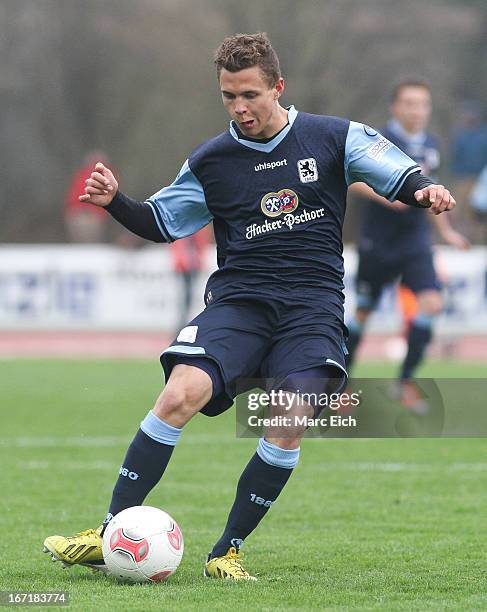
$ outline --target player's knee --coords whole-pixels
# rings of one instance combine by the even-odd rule
[[[439,314],[443,307],[443,301],[440,292],[436,291],[428,291],[422,293],[418,295],[418,301],[419,311],[423,314],[430,316],[434,316]]]
[[[208,384],[202,383],[193,385],[191,381],[191,377],[185,378],[179,376],[171,377],[164,390],[158,398],[154,407],[154,412],[158,417],[172,425],[179,427],[183,425],[207,403],[211,397],[211,380]]]
[[[176,420],[184,423],[188,421],[194,413],[191,410],[186,400],[186,394],[184,388],[179,388],[176,386],[170,386],[168,385],[161,394],[157,400],[154,407],[154,413],[161,419],[171,424]]]

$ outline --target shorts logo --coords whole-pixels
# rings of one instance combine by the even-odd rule
[[[297,161],[297,163],[300,180],[303,184],[304,183],[314,182],[318,180],[318,174],[317,163],[314,158],[308,158]]]
[[[180,342],[193,343],[195,342],[198,329],[198,326],[187,326],[180,331],[176,341]]]
[[[278,192],[271,192],[266,194],[261,201],[261,209],[264,214],[270,217],[276,217],[284,213],[291,213],[298,207],[299,199],[296,193],[289,189],[283,189]]]

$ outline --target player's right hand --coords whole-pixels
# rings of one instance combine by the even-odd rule
[[[110,169],[106,168],[103,163],[99,162],[95,165],[95,168],[88,179],[86,179],[85,193],[78,198],[80,202],[87,203],[102,207],[108,206],[114,197],[118,189],[118,183]]]

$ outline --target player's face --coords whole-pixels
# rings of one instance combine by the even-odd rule
[[[391,106],[391,111],[392,115],[401,125],[406,131],[413,134],[421,131],[425,129],[430,119],[432,104],[430,92],[426,88],[417,86],[407,86],[400,89],[397,97]]]
[[[253,138],[266,138],[271,137],[286,125],[287,113],[279,104],[278,99],[284,88],[284,81],[282,77],[272,88],[265,79],[260,67],[255,66],[236,72],[232,72],[222,69],[220,75],[220,87],[224,106],[243,134]]]

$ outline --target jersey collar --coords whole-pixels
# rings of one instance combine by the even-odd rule
[[[421,131],[414,134],[407,133],[396,119],[392,119],[387,122],[387,128],[394,134],[410,145],[423,145],[425,141],[427,136],[425,131]]]
[[[234,126],[234,122],[231,120],[229,130],[232,136],[238,143],[242,145],[260,152],[269,153],[273,151],[287,135],[291,129],[298,112],[292,104],[291,106],[287,108],[288,112],[288,125],[271,140],[265,143],[260,143],[240,138],[240,140]]]

